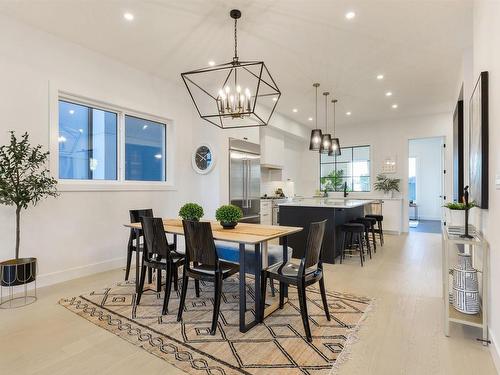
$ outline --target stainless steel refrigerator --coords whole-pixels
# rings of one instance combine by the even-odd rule
[[[255,223],[260,223],[260,184],[261,180],[260,167],[260,145],[238,139],[230,138],[229,141],[230,166],[229,173],[229,189],[230,203],[240,207],[243,212],[243,218],[240,222]]]

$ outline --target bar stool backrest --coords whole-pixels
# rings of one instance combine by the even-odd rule
[[[196,262],[206,266],[213,267],[216,271],[218,268],[219,262],[210,222],[205,222],[182,220],[186,244],[186,266],[189,267],[191,262]]]
[[[144,256],[145,260],[150,261],[152,260],[151,254],[159,255],[163,259],[169,260],[171,256],[170,251],[170,247],[167,240],[164,229],[163,220],[160,218],[147,217],[143,216],[140,218],[143,231],[144,240],[146,247],[149,251],[144,252]]]

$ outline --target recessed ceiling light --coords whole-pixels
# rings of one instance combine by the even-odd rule
[[[277,97],[273,97],[272,99],[275,103],[278,99]]]
[[[393,104],[392,107],[394,109],[398,108],[398,104]]]
[[[298,111],[298,110],[299,109],[295,108],[291,110],[295,113],[299,112]]]
[[[216,63],[212,60],[211,60],[208,62],[209,66],[214,66],[215,64]]]
[[[384,76],[383,74],[378,74],[376,78],[378,79],[376,80],[381,80],[385,77]]]
[[[347,116],[351,116],[352,113],[349,111],[347,112],[346,113]]]
[[[308,120],[309,121],[313,121],[313,117],[309,117]]]
[[[76,112],[72,109],[70,111],[69,109],[69,114],[72,115]]]
[[[385,96],[389,97],[392,96],[392,92],[389,91],[385,93]]]
[[[127,12],[123,14],[124,19],[128,21],[130,21],[134,20],[134,15],[132,13],[128,12]]]
[[[355,18],[356,14],[354,13],[356,12],[350,11],[346,13],[345,16],[346,19],[350,20],[354,18]]]

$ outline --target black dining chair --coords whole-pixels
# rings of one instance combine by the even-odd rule
[[[279,306],[282,310],[284,303],[284,290],[286,284],[296,286],[297,288],[301,315],[307,341],[312,342],[312,337],[309,322],[307,307],[306,287],[319,281],[321,295],[324,309],[327,320],[331,321],[326,295],[324,282],[323,267],[320,256],[327,219],[320,222],[311,223],[310,226],[304,256],[301,260],[300,265],[289,262],[283,262],[273,265],[264,271],[261,280],[261,294],[263,299],[260,316],[263,318],[264,314],[267,278],[271,277],[275,280],[279,280]]]
[[[127,248],[127,261],[126,266],[125,281],[128,281],[129,277],[130,270],[132,257],[134,251],[144,252],[143,251],[144,244],[137,249],[135,244],[136,240],[136,232],[134,229],[130,229],[130,233]],[[139,223],[141,217],[153,217],[153,209],[137,209],[135,210],[129,210],[130,219],[130,223]],[[151,282],[152,277],[151,270],[148,273],[148,281]],[[142,230],[139,230],[139,237],[143,236]]]
[[[162,315],[166,314],[168,310],[168,304],[170,296],[172,283],[174,274],[178,274],[178,268],[184,264],[184,256],[172,250],[168,243],[164,230],[163,220],[161,218],[143,217],[141,219],[142,229],[145,243],[148,251],[143,252],[141,268],[140,284],[137,297],[136,304],[139,305],[143,292],[147,267],[148,268],[157,270],[157,277],[161,280],[162,269],[166,271],[166,279],[164,301],[162,311]]]
[[[223,280],[238,272],[240,265],[219,260],[217,253],[210,222],[200,222],[183,220],[183,224],[186,247],[185,261],[183,271],[181,296],[177,318],[177,322],[181,320],[186,298],[188,282],[189,276],[199,282],[199,280],[212,282],[215,284],[214,291],[214,306],[212,322],[210,334],[215,335],[218,320],[222,290],[222,284]]]

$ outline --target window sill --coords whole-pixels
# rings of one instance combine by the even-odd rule
[[[77,181],[59,180],[57,187],[59,192],[76,192],[107,191],[173,191],[177,190],[176,186],[167,182],[119,182],[111,181],[107,182],[89,181]]]

